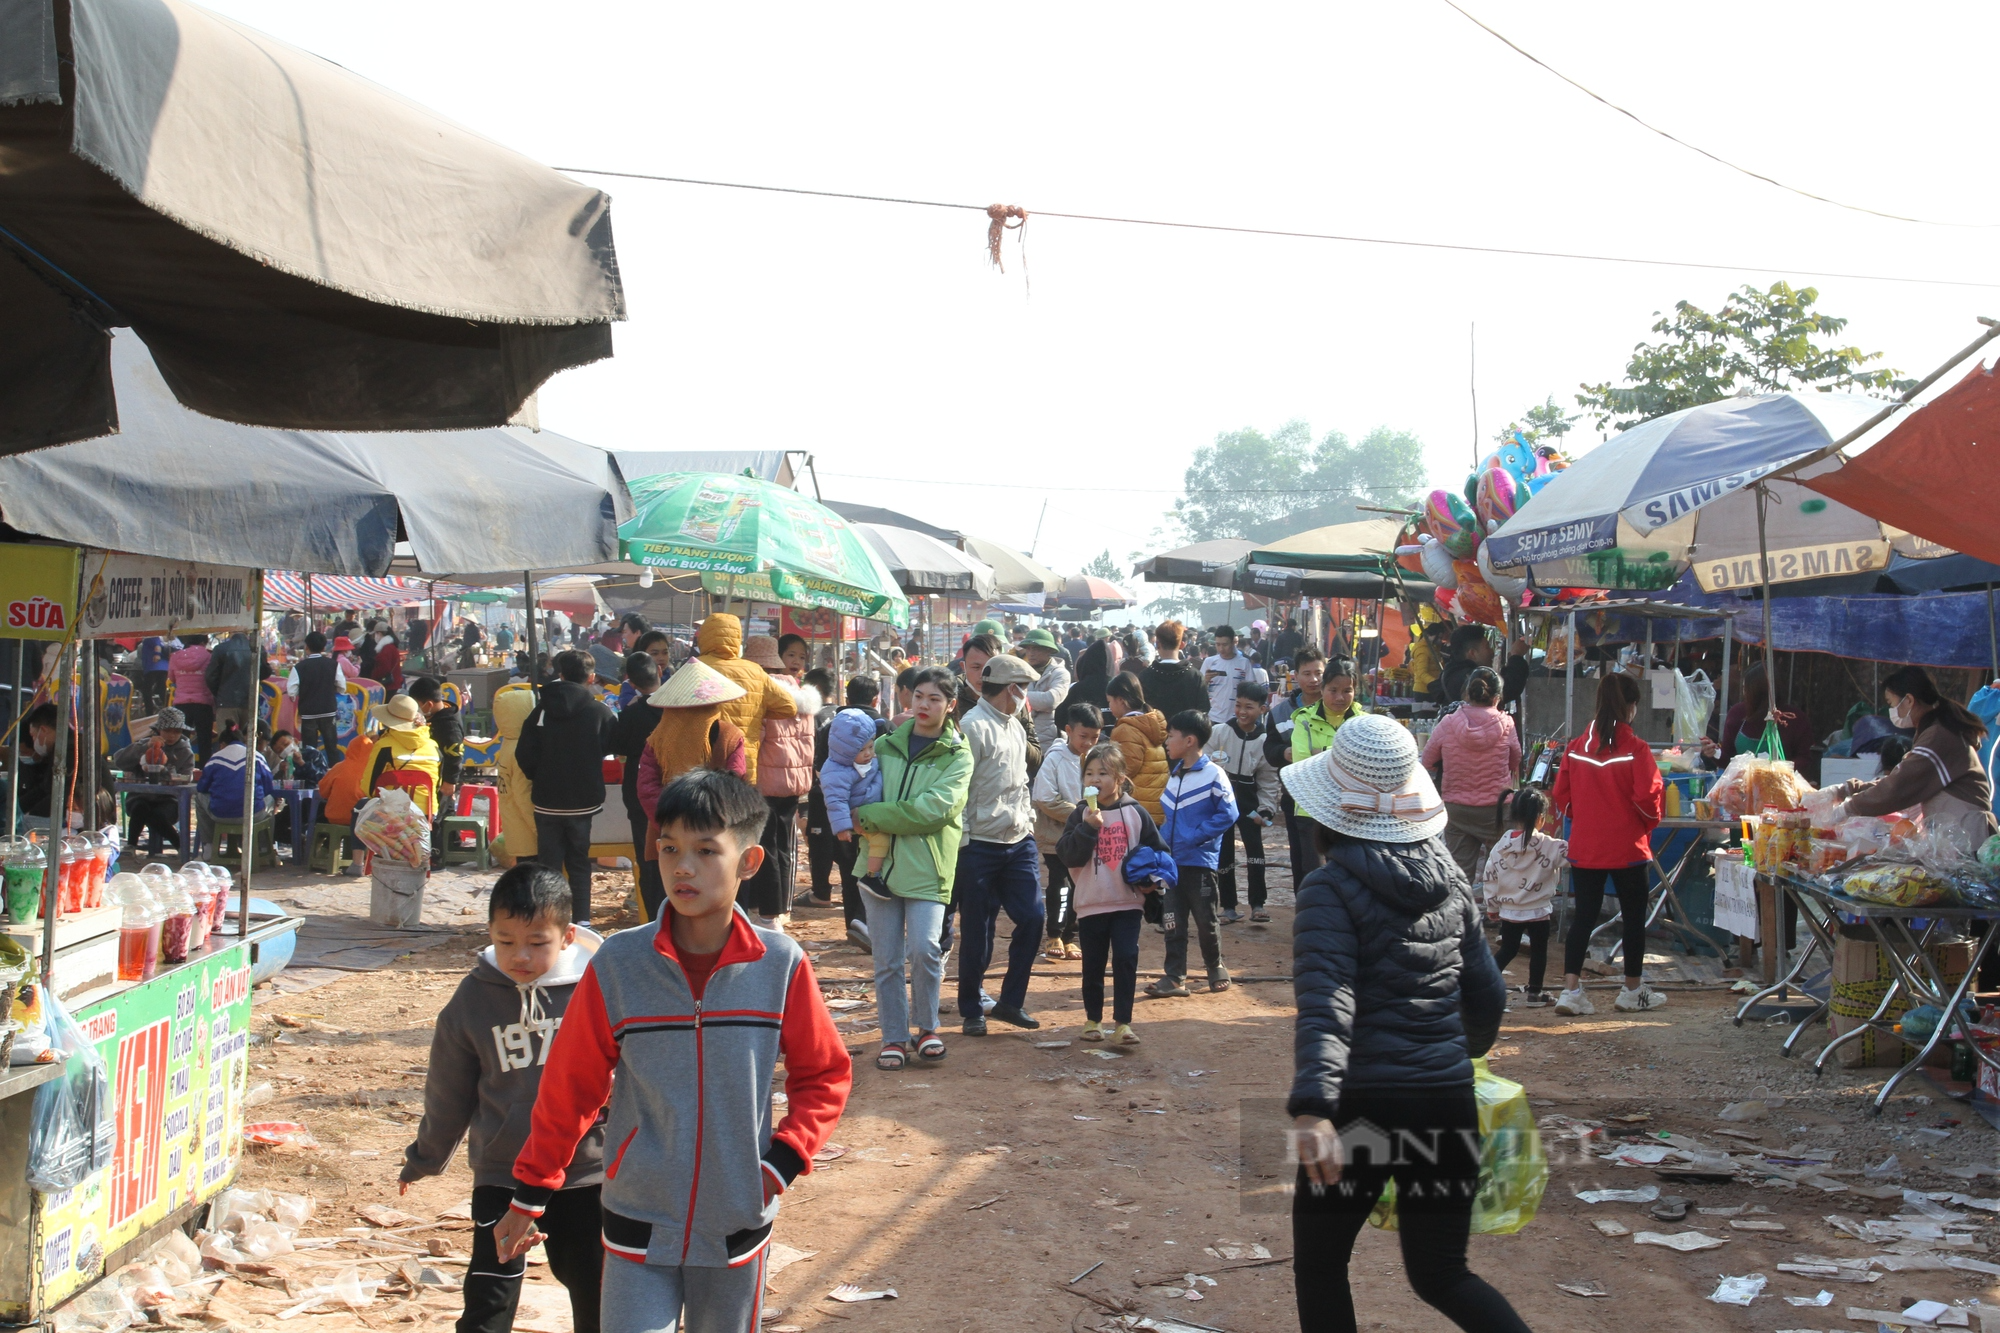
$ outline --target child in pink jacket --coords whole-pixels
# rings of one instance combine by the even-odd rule
[[[1512,719],[1497,708],[1502,683],[1494,670],[1481,666],[1469,674],[1462,704],[1437,724],[1420,758],[1435,778],[1447,811],[1446,846],[1470,884],[1478,883],[1478,866],[1503,833],[1500,799],[1514,787],[1523,753]]]

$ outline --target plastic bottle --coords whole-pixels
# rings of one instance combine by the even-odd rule
[[[196,906],[194,897],[190,890],[191,877],[182,875],[176,877],[166,896],[159,903],[159,914],[161,919],[159,953],[160,961],[169,964],[185,963],[190,954]]]
[[[120,874],[114,879],[111,890],[121,909],[117,975],[119,981],[139,981],[151,976],[157,967],[160,952],[161,924],[158,905],[148,887],[147,878],[139,875]]]
[[[83,895],[82,908],[86,910],[101,908],[104,904],[104,893],[119,849],[113,836],[100,832],[88,836],[94,862]]]
[[[0,849],[0,873],[4,873],[4,908],[7,921],[14,924],[23,924],[35,921],[40,916],[42,887],[46,866],[46,857],[41,847],[26,837],[13,840]]]
[[[91,847],[85,838],[73,835],[62,838],[59,856],[58,895],[58,915],[72,914],[81,910],[84,882],[96,866]]]

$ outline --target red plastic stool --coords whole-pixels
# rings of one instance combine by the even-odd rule
[[[493,784],[470,783],[458,785],[457,791],[456,816],[469,817],[473,814],[473,802],[476,796],[485,798],[486,803],[486,828],[489,842],[499,838],[502,832],[502,819],[498,788]]]

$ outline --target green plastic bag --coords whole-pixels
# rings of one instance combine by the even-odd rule
[[[1548,1161],[1522,1085],[1492,1074],[1484,1057],[1475,1059],[1475,1092],[1482,1145],[1479,1191],[1472,1208],[1471,1231],[1482,1234],[1511,1234],[1521,1230],[1534,1218],[1548,1181]],[[1387,1182],[1368,1221],[1377,1228],[1397,1230],[1396,1187],[1392,1179]]]

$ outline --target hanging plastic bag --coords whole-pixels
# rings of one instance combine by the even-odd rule
[[[1673,739],[1682,744],[1699,743],[1705,735],[1716,698],[1716,689],[1705,673],[1698,670],[1691,674],[1676,673]]]
[[[1482,1154],[1478,1193],[1472,1208],[1471,1230],[1481,1234],[1512,1234],[1520,1231],[1534,1218],[1549,1178],[1547,1158],[1523,1085],[1492,1074],[1484,1057],[1473,1060]],[[1371,1224],[1386,1230],[1397,1230],[1395,1183],[1387,1182],[1369,1218]]]
[[[36,1090],[31,1116],[26,1178],[33,1189],[46,1194],[70,1189],[110,1163],[115,1145],[116,1127],[107,1067],[98,1052],[54,995],[44,990],[43,998],[52,1048],[65,1056],[65,1074]]]
[[[430,821],[402,789],[389,789],[364,806],[354,825],[355,836],[375,855],[410,867],[428,868]]]

